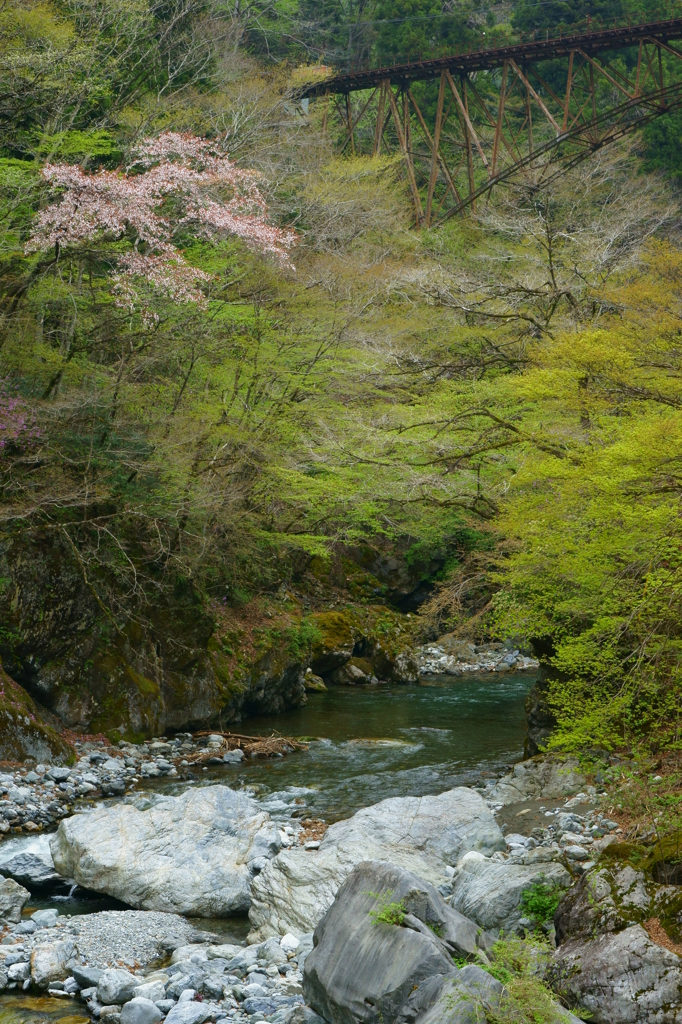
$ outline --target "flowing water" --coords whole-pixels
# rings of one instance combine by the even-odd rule
[[[519,674],[493,677],[489,675],[428,680],[414,686],[348,688],[336,686],[323,693],[310,693],[307,706],[275,717],[250,719],[244,728],[250,733],[268,734],[275,730],[293,737],[314,737],[307,752],[195,773],[208,782],[221,781],[249,789],[275,817],[292,815],[318,817],[330,822],[348,816],[360,808],[388,797],[437,793],[461,784],[472,784],[485,774],[521,759],[526,728],[524,701],[535,676]]]
[[[471,785],[521,759],[526,726],[523,702],[535,676],[519,674],[423,679],[418,686],[331,688],[326,692],[309,694],[307,706],[278,716],[249,719],[243,728],[251,734],[279,734],[310,739],[308,750],[280,758],[247,761],[241,765],[192,769],[192,780],[155,780],[139,785],[137,794],[125,797],[139,803],[145,792],[179,793],[189,785],[225,784],[250,792],[275,818],[318,817],[330,822],[351,815],[358,809],[388,797],[438,793],[457,785]],[[0,996],[0,1024],[86,1024],[87,1018],[80,1005],[44,996]],[[73,914],[123,908],[116,900],[78,890],[33,900],[26,913],[47,906],[59,906],[60,912]],[[247,921],[196,922],[237,940],[246,936]],[[17,837],[0,844],[0,859],[40,843],[39,837]]]

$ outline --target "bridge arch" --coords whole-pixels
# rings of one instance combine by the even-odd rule
[[[533,187],[541,187],[600,149],[682,105],[682,70],[666,82],[665,65],[682,61],[682,48],[673,44],[682,38],[682,17],[664,21],[596,27],[582,33],[515,42],[428,59],[410,60],[387,67],[352,68],[342,73],[326,74],[298,91],[300,100],[318,99],[323,105],[323,127],[328,131],[332,118],[338,117],[341,127],[340,149],[379,155],[386,146],[399,148],[405,164],[417,226],[432,226],[468,209],[497,186],[523,175],[532,176]],[[434,116],[429,126],[413,89],[417,82],[438,82]]]

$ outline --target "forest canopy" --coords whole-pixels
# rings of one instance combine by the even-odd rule
[[[514,186],[477,210],[430,232],[411,229],[407,182],[398,158],[336,156],[314,104],[307,114],[290,98],[289,75],[299,63],[345,63],[442,46],[475,34],[580,25],[586,17],[655,16],[657,7],[620,0],[544,4],[310,3],[306,0],[35,0],[7,0],[0,8],[0,277],[0,457],[4,537],[27,531],[63,540],[105,614],[119,632],[145,619],[156,598],[190,588],[198,602],[238,601],[286,582],[303,560],[329,557],[334,545],[370,542],[418,554],[445,551],[434,595],[420,615],[424,636],[454,628],[468,635],[513,636],[541,651],[552,673],[547,699],[559,725],[554,744],[606,748],[656,735],[658,743],[678,744],[681,636],[680,487],[682,271],[678,232],[679,121],[667,114],[639,137],[593,157],[542,192]]]

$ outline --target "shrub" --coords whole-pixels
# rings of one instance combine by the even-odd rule
[[[370,892],[366,894],[377,900],[378,906],[368,913],[375,923],[385,923],[397,926],[402,926],[406,913],[406,909],[402,900],[398,902],[391,902],[390,897],[392,894],[392,890],[386,890],[381,893],[374,893]]]
[[[538,882],[522,893],[521,907],[526,916],[531,918],[537,927],[552,920],[558,905],[564,894],[564,890],[559,886]]]

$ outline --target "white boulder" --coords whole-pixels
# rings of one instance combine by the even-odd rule
[[[216,918],[246,913],[250,905],[250,886],[254,874],[282,847],[278,829],[255,801],[224,786],[211,786],[187,791],[178,797],[160,797],[144,811],[130,805],[100,806],[88,814],[78,814],[61,822],[50,846],[56,869],[88,889],[109,894],[137,908]]]
[[[318,850],[306,850],[300,847],[284,850],[254,879],[251,891],[252,906],[249,915],[253,928],[248,941],[258,941],[270,936],[280,936],[290,932],[298,936],[312,931],[331,905],[341,884],[358,863],[370,860],[387,861],[411,871],[436,885],[444,881],[446,866],[455,864],[467,851],[474,850],[487,854],[506,849],[506,844],[490,810],[480,795],[467,788],[457,788],[435,796],[392,798],[360,810],[352,818],[330,825]]]
[[[568,889],[571,883],[571,876],[562,864],[552,860],[552,851],[540,848],[506,860],[492,860],[475,851],[466,854],[460,862],[453,880],[453,890],[451,906],[487,930],[502,930],[507,934],[516,930],[524,914],[521,908],[523,892],[535,884],[542,883],[552,886],[556,885]]]

